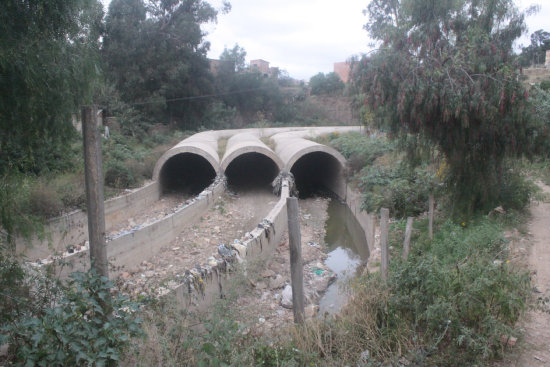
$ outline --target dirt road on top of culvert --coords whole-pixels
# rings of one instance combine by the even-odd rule
[[[550,202],[533,201],[530,207],[531,217],[528,223],[528,239],[522,238],[518,233],[512,234],[511,256],[519,259],[526,264],[531,273],[533,289],[534,307],[530,309],[519,323],[519,327],[523,334],[516,346],[517,350],[507,355],[504,361],[499,362],[497,366],[526,367],[540,367],[545,366],[550,367],[550,304],[548,300],[550,296]],[[550,194],[550,187],[538,182],[545,194]]]

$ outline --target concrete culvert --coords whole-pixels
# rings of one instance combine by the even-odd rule
[[[163,165],[159,175],[161,188],[163,194],[170,193],[181,193],[187,196],[193,196],[197,195],[210,185],[214,180],[216,176],[216,172],[208,160],[198,154],[190,153],[180,153],[169,158]]]
[[[229,187],[233,190],[238,191],[243,191],[255,189],[261,189],[266,188],[271,189],[271,183],[279,173],[279,168],[275,162],[269,157],[263,154],[255,152],[248,152],[240,155],[231,161],[227,167],[225,173]]]
[[[317,151],[306,154],[297,160],[292,166],[290,172],[294,175],[296,187],[299,192],[300,198],[307,198],[316,195],[325,195],[332,192],[338,196],[343,197],[342,189],[344,182],[343,171],[341,163],[332,155],[321,151]]]

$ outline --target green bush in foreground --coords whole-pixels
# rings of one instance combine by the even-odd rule
[[[413,365],[432,366],[469,366],[485,364],[501,355],[504,349],[501,336],[517,335],[513,328],[522,311],[526,309],[529,286],[528,272],[517,269],[507,261],[506,241],[502,237],[502,225],[484,216],[462,226],[446,220],[437,230],[435,238],[430,241],[425,233],[415,239],[412,252],[407,262],[402,261],[397,253],[393,254],[387,282],[382,281],[378,273],[367,275],[357,280],[353,286],[354,294],[340,318],[309,326],[301,332],[295,341],[300,349],[312,351],[324,356],[326,365],[355,365],[360,359],[363,366],[376,366],[397,365],[399,360],[405,359]],[[395,252],[399,251],[398,245],[394,244]]]
[[[97,275],[94,271],[85,273],[75,272],[63,295],[54,307],[46,307],[39,311],[21,315],[1,327],[0,344],[6,343],[10,345],[10,361],[17,366],[116,366],[123,350],[128,344],[131,336],[141,336],[140,320],[133,315],[137,306],[124,298],[111,295],[112,283],[105,278]]]

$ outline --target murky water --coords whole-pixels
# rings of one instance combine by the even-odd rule
[[[328,218],[326,224],[326,230],[325,243],[328,248],[328,257],[325,263],[338,277],[336,281],[330,285],[325,294],[321,299],[319,304],[320,308],[320,315],[324,315],[325,311],[330,314],[338,312],[345,303],[347,298],[347,295],[344,287],[347,281],[363,268],[369,256],[368,248],[365,233],[357,221],[348,207],[337,200],[333,198],[328,207]]]

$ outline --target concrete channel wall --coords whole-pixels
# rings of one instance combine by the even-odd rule
[[[16,239],[16,253],[24,256],[30,260],[44,259],[51,254],[64,252],[69,245],[83,245],[88,239],[88,232],[87,213],[81,210],[74,211],[53,219],[48,222],[45,227],[45,239],[33,238],[30,243],[22,238]],[[160,192],[158,182],[152,182],[141,188],[124,195],[114,198],[105,201],[105,205],[106,231],[108,231],[115,225],[143,211],[160,198]]]
[[[182,207],[172,214],[136,230],[122,235],[107,242],[107,255],[109,263],[110,278],[114,278],[122,267],[132,267],[153,256],[164,246],[168,245],[181,231],[183,226],[191,224],[197,221],[203,213],[207,211],[213,204],[215,200],[224,190],[223,181],[218,181],[199,195],[188,205]],[[88,247],[85,249],[63,257],[62,262],[68,264],[58,271],[60,278],[66,278],[72,271],[85,271],[90,267]]]
[[[271,255],[281,240],[287,228],[287,215],[286,200],[289,196],[289,181],[283,180],[280,197],[278,202],[260,224],[250,232],[251,238],[244,241],[232,244],[233,249],[238,252],[238,258],[247,261],[255,259],[265,259]],[[201,265],[200,269],[192,269],[186,274],[184,283],[180,284],[175,290],[177,298],[183,306],[192,307],[209,304],[214,300],[224,296],[230,274],[227,270],[229,265],[226,260],[217,260],[216,264]],[[237,256],[235,256],[235,262],[237,262]]]

